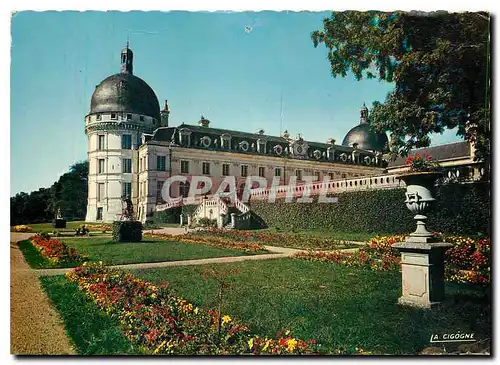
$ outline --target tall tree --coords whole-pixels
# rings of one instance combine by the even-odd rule
[[[387,13],[374,11],[364,12],[347,11],[332,13],[331,17],[324,20],[323,29],[312,32],[312,39],[315,47],[322,43],[329,49],[328,56],[333,77],[346,76],[349,71],[353,73],[357,80],[377,78],[395,84],[394,90],[388,94],[384,103],[374,102],[370,115],[370,122],[376,131],[390,131],[391,149],[393,157],[400,154],[406,155],[410,149],[428,146],[430,142],[429,134],[438,133],[457,127],[457,134],[472,142],[477,149],[476,159],[489,161],[490,152],[490,15],[486,13],[456,13],[436,12],[432,13],[402,12]]]
[[[42,188],[29,194],[22,192],[17,194],[11,198],[11,224],[14,225],[24,223],[45,222],[54,218],[57,209],[61,208],[62,213],[65,218],[74,219],[85,219],[88,190],[87,186],[88,170],[88,162],[84,161],[76,163],[70,167],[69,172],[64,174],[48,189]]]

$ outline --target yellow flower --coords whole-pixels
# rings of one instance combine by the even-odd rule
[[[266,351],[269,346],[269,345],[271,341],[272,340],[267,340],[264,347],[263,347],[262,351]]]
[[[285,333],[285,335],[289,335],[290,334],[290,330],[286,330]]]
[[[288,340],[287,343],[287,347],[289,352],[291,352],[295,349],[297,344],[297,340],[296,340],[292,338],[293,339]]]
[[[154,354],[155,354],[159,353],[160,349],[165,345],[166,341],[164,341],[154,350]]]
[[[197,314],[198,314],[199,310],[199,309],[197,306],[194,310],[194,313]]]
[[[226,315],[222,317],[222,323],[227,323],[231,322],[231,317],[227,315]]]
[[[250,350],[251,348],[252,350],[253,346],[254,341],[252,337],[249,341],[248,339],[248,344]]]

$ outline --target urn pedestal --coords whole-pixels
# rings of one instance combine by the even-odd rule
[[[444,298],[444,253],[451,244],[436,241],[432,234],[426,228],[426,218],[425,211],[435,200],[432,196],[432,189],[436,180],[441,174],[433,172],[422,172],[397,176],[398,179],[405,181],[407,190],[405,203],[409,210],[414,213],[417,226],[416,230],[403,242],[396,243],[391,246],[399,250],[401,257],[402,281],[402,296],[398,299],[398,304],[424,308],[431,308],[441,303]]]
[[[397,248],[401,254],[402,284],[402,296],[398,299],[398,303],[402,305],[407,305],[422,308],[430,308],[434,307],[442,302],[444,298],[444,252],[452,245],[447,243],[427,243],[406,241],[398,243],[392,245],[392,247]]]

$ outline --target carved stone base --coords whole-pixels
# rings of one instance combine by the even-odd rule
[[[407,305],[420,308],[432,308],[440,304],[444,298],[444,251],[453,245],[445,243],[426,242],[426,240],[432,240],[432,238],[418,237],[410,237],[407,241],[394,244],[392,246],[400,251],[401,255],[402,277],[402,295],[397,302],[402,305]]]

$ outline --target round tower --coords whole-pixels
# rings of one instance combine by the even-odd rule
[[[90,111],[85,118],[85,132],[88,137],[88,158],[89,164],[88,187],[88,201],[86,218],[88,222],[100,221],[109,222],[119,219],[122,213],[122,200],[127,197],[131,199],[137,214],[138,194],[138,150],[141,144],[143,133],[151,133],[160,126],[161,120],[158,100],[154,92],[146,82],[133,74],[133,53],[128,44],[121,52],[120,73],[110,76],[97,85],[91,99]]]

